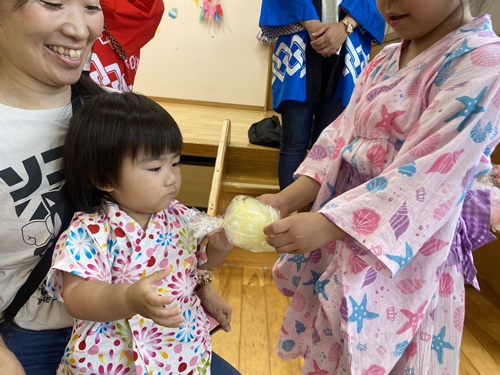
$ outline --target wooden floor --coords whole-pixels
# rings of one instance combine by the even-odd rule
[[[223,264],[213,272],[214,285],[222,296],[232,305],[233,313],[230,333],[219,331],[213,335],[213,347],[215,352],[227,360],[244,375],[300,375],[301,360],[282,361],[276,354],[275,348],[282,318],[289,302],[288,298],[280,294],[274,284],[270,268],[264,267]],[[461,353],[460,375],[500,375],[500,303],[498,294],[484,285],[480,294],[471,288],[467,290],[466,301],[466,314]]]

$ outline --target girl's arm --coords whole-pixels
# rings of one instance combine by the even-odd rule
[[[153,320],[157,324],[170,327],[178,327],[182,325],[183,321],[180,307],[168,308],[164,306],[170,304],[175,300],[170,296],[158,295],[157,288],[159,284],[169,273],[171,269],[167,268],[156,272],[143,278],[135,283],[110,284],[104,281],[84,279],[76,275],[65,272],[63,274],[63,294],[65,306],[70,314],[78,319],[101,322],[125,319],[137,314]]]
[[[277,252],[281,253],[304,254],[316,249],[329,242],[345,238],[348,235],[334,223],[321,213],[317,212],[305,212],[292,215],[283,219],[270,224],[264,228],[264,232],[267,236],[267,243],[275,248]]]
[[[277,208],[280,212],[282,218],[283,218],[300,209],[306,206],[315,200],[320,188],[320,184],[312,178],[305,176],[300,176],[297,180],[283,190],[276,194],[265,194],[257,197],[258,200],[273,207]]]
[[[262,202],[268,204],[279,209],[283,219],[277,221],[265,227],[263,232],[268,236],[267,240],[268,244],[276,248],[276,251],[280,253],[306,253],[315,249],[328,242],[341,239],[345,237],[346,233],[322,214],[320,213],[301,213],[290,215],[292,213],[304,207],[313,201],[316,197],[319,191],[320,186],[317,181],[307,176],[300,176],[296,181],[277,194],[266,194],[257,198]]]

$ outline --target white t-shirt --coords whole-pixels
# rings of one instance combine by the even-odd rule
[[[61,221],[65,206],[65,202],[61,189],[63,182],[61,170],[62,147],[64,135],[72,112],[71,105],[55,109],[41,110],[28,110],[10,107],[0,104],[0,314],[8,307],[17,292],[47,249],[57,239],[61,229]],[[46,291],[44,286],[45,280],[42,284],[16,316],[14,321],[23,328],[37,330],[67,327],[72,326],[72,319],[61,302],[53,301]]]

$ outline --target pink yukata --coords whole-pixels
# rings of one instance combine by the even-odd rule
[[[76,213],[70,226],[61,236],[55,249],[52,268],[49,273],[48,290],[59,300],[63,301],[62,284],[62,270],[77,275],[87,280],[100,280],[111,284],[132,283],[161,269],[171,267],[171,272],[158,288],[158,292],[176,297],[173,304],[181,307],[185,323],[181,328],[170,328],[158,325],[151,320],[138,315],[125,319],[107,322],[97,322],[75,319],[72,336],[56,374],[135,374],[139,375],[154,374],[210,374],[211,346],[208,319],[194,290],[197,283],[197,265],[206,262],[206,243],[201,243],[193,236],[188,224],[187,207],[174,200],[167,209],[152,215],[146,231],[114,203],[104,200],[102,206],[96,214]]]
[[[365,68],[357,83],[350,103],[343,114],[326,128],[296,173],[317,180],[321,186],[312,210],[320,212],[350,235],[344,240],[333,242],[306,254],[284,255],[274,265],[274,279],[281,292],[292,299],[283,322],[277,347],[279,355],[285,359],[304,356],[303,375],[344,374],[380,375],[387,374],[418,375],[458,374],[460,345],[464,321],[465,280],[477,285],[471,253],[475,246],[490,241],[488,196],[471,205],[469,186],[472,180],[491,169],[489,156],[499,141],[500,89],[500,39],[493,33],[489,15],[484,15],[446,36],[406,65],[399,68],[399,55],[407,42],[388,46]],[[462,218],[466,210],[482,223],[467,223]]]

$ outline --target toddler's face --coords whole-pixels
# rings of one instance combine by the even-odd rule
[[[151,214],[165,209],[178,194],[181,184],[180,154],[165,154],[158,157],[149,157],[140,152],[136,159],[128,158],[124,160],[121,171],[118,186],[113,188],[105,189],[110,195],[120,206],[127,213],[138,222],[141,223],[140,219],[149,218]]]

